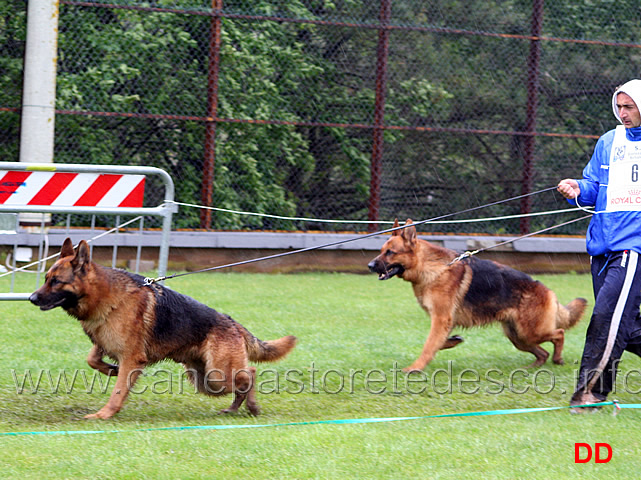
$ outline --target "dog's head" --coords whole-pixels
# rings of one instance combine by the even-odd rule
[[[391,237],[385,242],[381,249],[381,253],[368,264],[370,271],[379,274],[379,280],[386,280],[395,276],[402,278],[405,271],[413,266],[415,259],[415,255],[414,251],[416,247],[417,237],[416,230],[411,219],[407,219],[405,225],[411,225],[401,229],[394,230]],[[394,228],[400,228],[400,226],[397,218],[394,224]]]
[[[80,298],[84,295],[83,291],[84,285],[83,280],[86,274],[87,267],[90,263],[89,246],[83,239],[75,252],[71,241],[68,237],[64,242],[60,253],[60,257],[51,267],[45,277],[45,283],[29,297],[30,301],[44,311],[59,307],[67,310],[76,306]]]

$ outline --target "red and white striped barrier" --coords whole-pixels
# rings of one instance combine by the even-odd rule
[[[100,174],[96,173],[77,173],[30,171],[2,171],[0,163],[0,205],[74,206],[85,207],[142,207],[143,203],[145,175]]]

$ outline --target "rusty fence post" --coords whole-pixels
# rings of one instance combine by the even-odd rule
[[[384,120],[387,74],[387,64],[389,41],[389,25],[391,13],[391,0],[381,0],[380,19],[380,26],[378,39],[376,73],[376,90],[375,95],[374,118],[373,141],[371,162],[370,195],[368,205],[368,221],[369,219],[368,231],[372,232],[378,230],[378,224],[376,223],[379,219],[380,197],[382,170]]]
[[[204,150],[203,173],[201,192],[201,204],[205,206],[211,206],[213,192],[216,140],[218,93],[219,66],[220,56],[221,15],[224,0],[212,0],[212,15],[210,23],[209,51],[207,87],[207,118],[205,134]],[[200,228],[211,229],[211,210],[202,209],[200,213]]]
[[[524,155],[522,175],[522,195],[526,195],[532,192],[533,182],[533,171],[535,144],[536,122],[538,106],[539,71],[541,51],[540,37],[542,29],[544,0],[533,0],[533,4],[531,30],[530,51],[528,62],[527,99],[524,150]],[[530,196],[521,198],[521,205],[520,209],[522,214],[527,214],[531,212],[532,200]],[[530,230],[530,222],[529,217],[523,217],[520,222],[520,234],[527,234]]]

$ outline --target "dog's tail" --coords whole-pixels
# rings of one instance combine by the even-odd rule
[[[286,336],[279,339],[268,341],[263,341],[257,338],[245,328],[239,325],[240,329],[245,341],[248,356],[250,361],[259,362],[271,362],[279,360],[285,356],[295,347],[297,340],[296,336]]]
[[[571,328],[579,322],[585,312],[587,305],[587,300],[583,298],[576,298],[568,304],[564,306],[560,304],[557,315],[557,327],[565,330]]]

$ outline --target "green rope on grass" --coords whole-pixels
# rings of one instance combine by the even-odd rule
[[[486,416],[505,415],[531,413],[566,409],[572,407],[539,407],[535,408],[528,408],[470,412],[431,415],[423,416],[371,418],[325,420],[269,424],[214,425],[146,428],[127,430],[78,430],[56,431],[12,432],[0,432],[0,436],[75,435],[106,434],[115,434],[137,432],[166,431],[211,430],[222,430],[275,427],[321,425],[336,425],[357,424],[378,423],[439,418]],[[616,409],[641,409],[641,404],[620,404],[616,401],[608,401],[587,405],[583,405],[579,408],[599,407],[603,406],[614,405]]]

